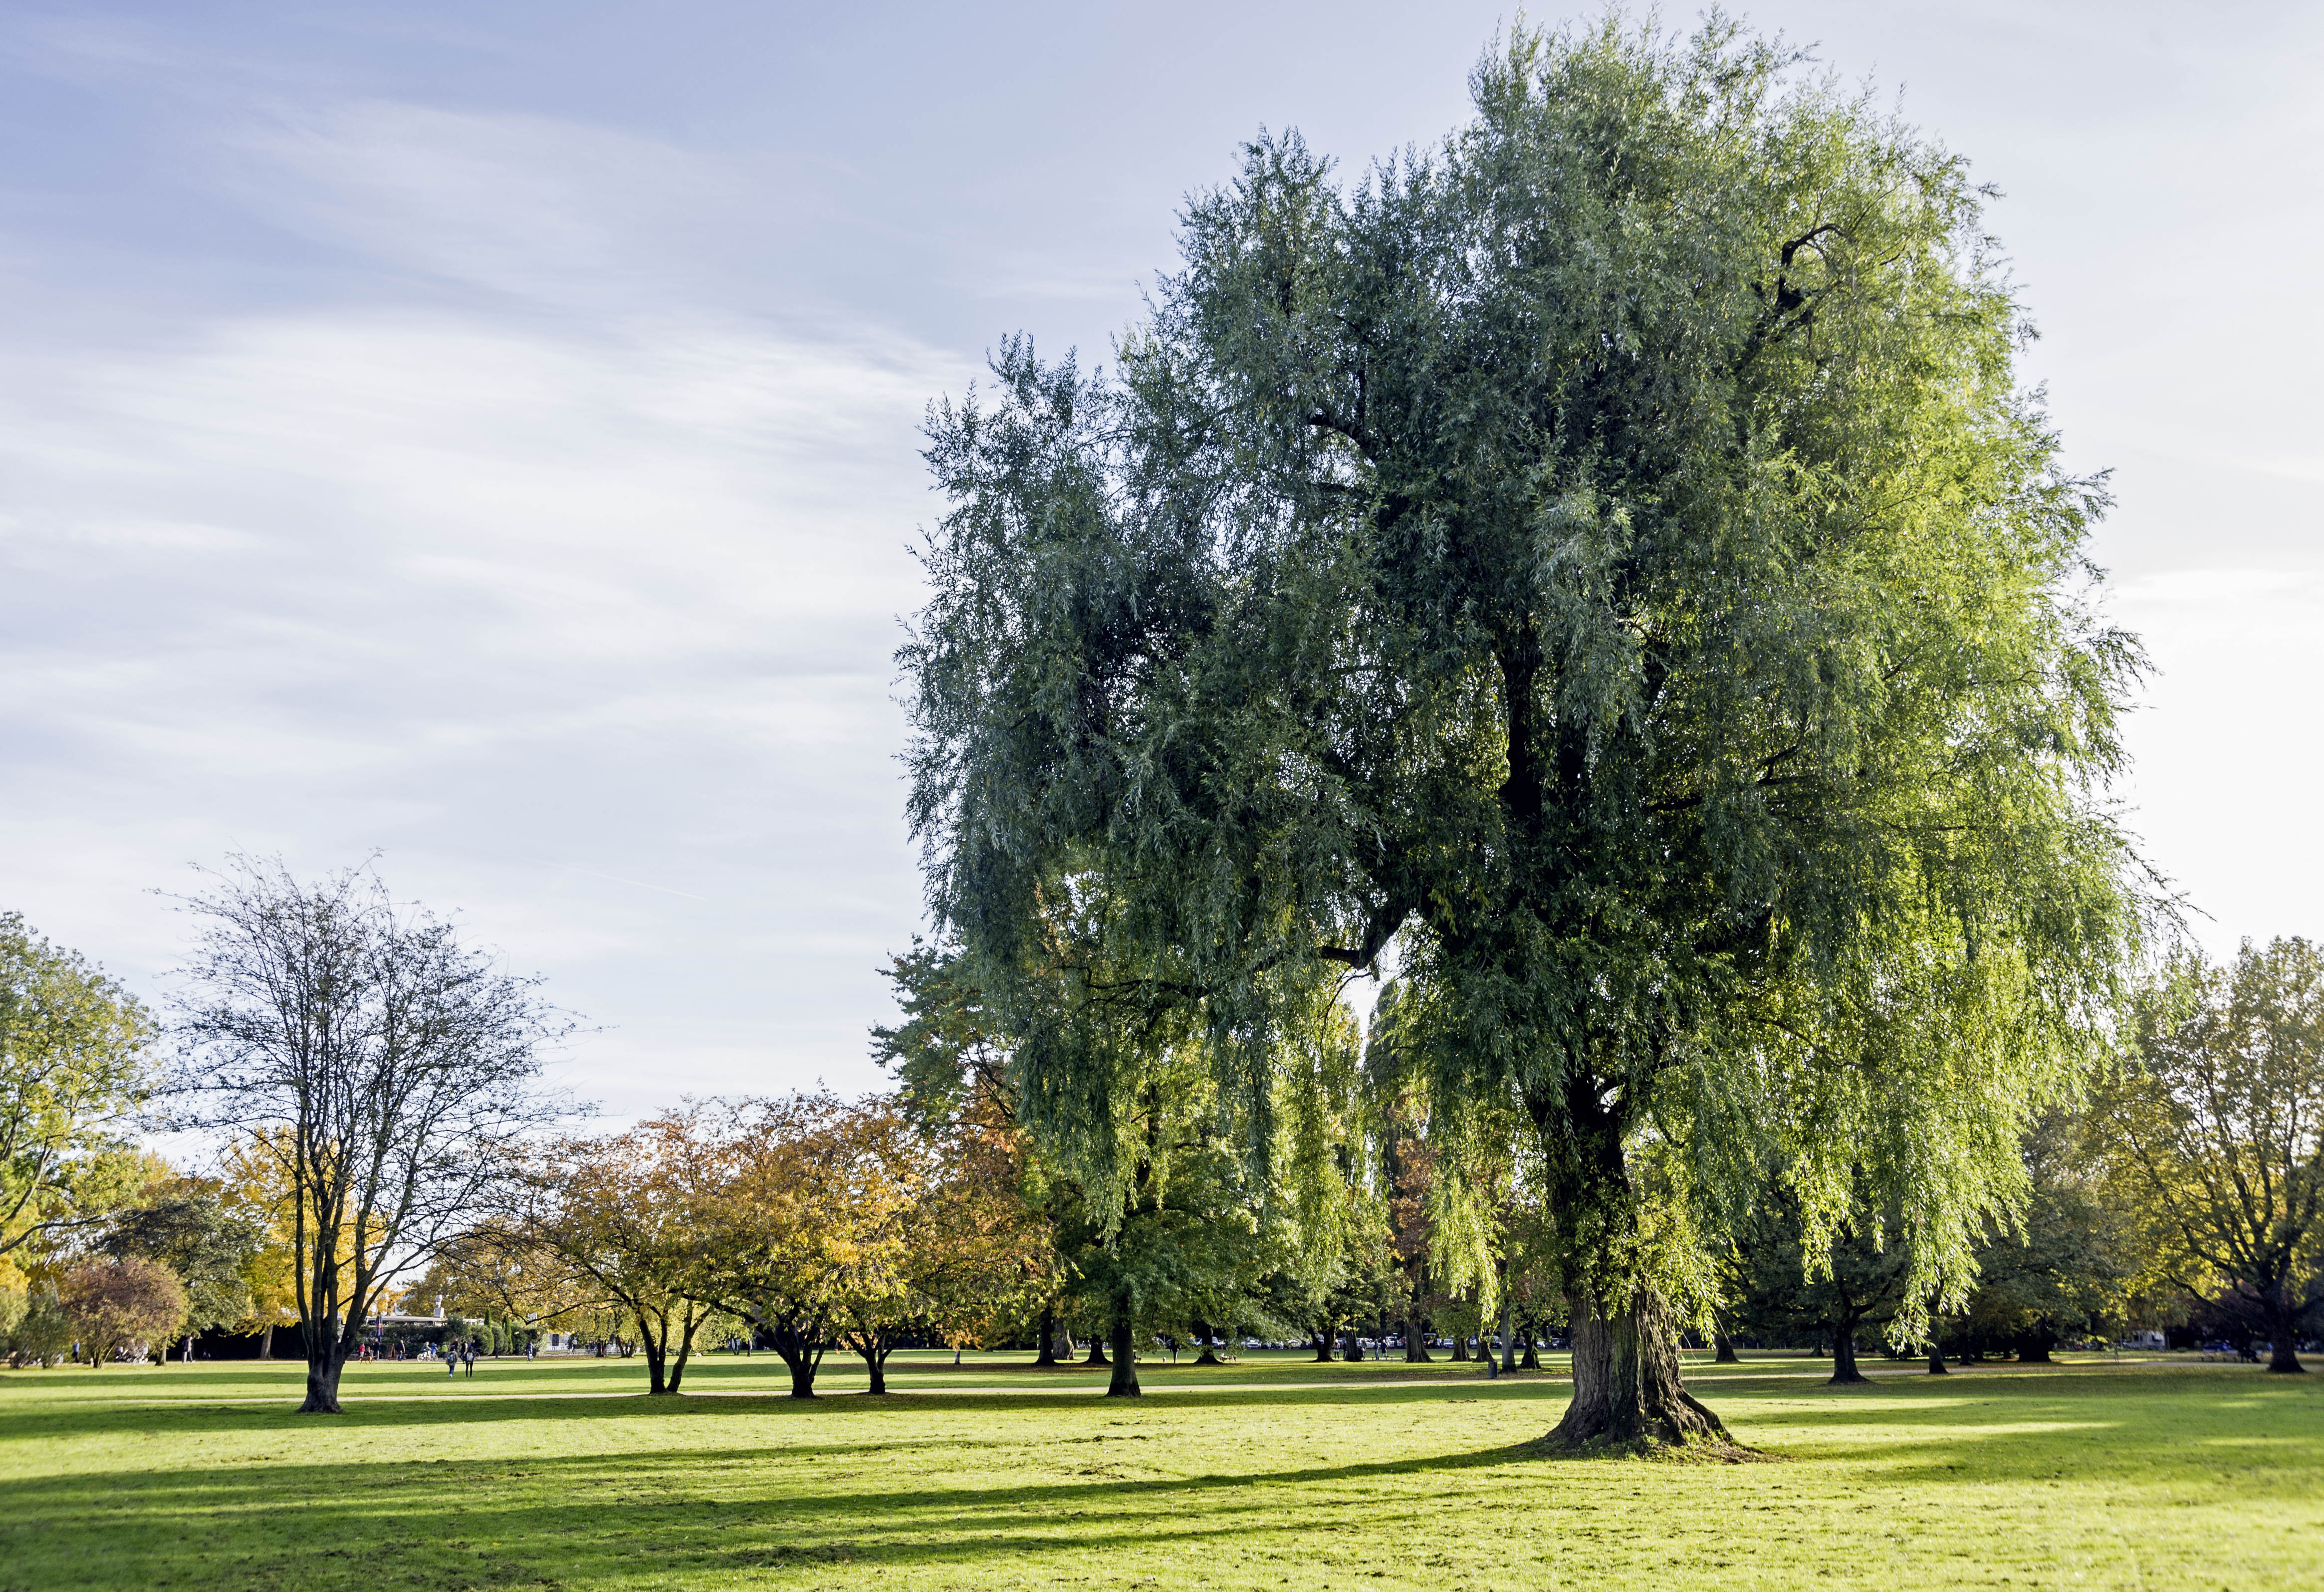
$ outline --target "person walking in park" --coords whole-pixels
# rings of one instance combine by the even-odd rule
[[[456,1344],[447,1341],[443,1349],[447,1368],[447,1378],[456,1376],[458,1357]]]

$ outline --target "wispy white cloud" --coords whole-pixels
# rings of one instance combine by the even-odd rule
[[[882,1008],[874,965],[908,933],[915,893],[900,834],[889,657],[916,577],[904,545],[926,510],[914,430],[927,399],[966,379],[959,364],[873,323],[807,329],[698,299],[664,221],[725,200],[720,174],[666,146],[535,118],[481,118],[374,103],[232,143],[244,202],[378,264],[457,281],[471,298],[355,300],[197,317],[152,346],[21,346],[0,356],[1,565],[0,724],[15,753],[0,774],[0,838],[15,905],[150,969],[166,962],[176,929],[138,890],[240,844],[319,869],[383,848],[397,888],[463,905],[478,931],[547,968],[562,995],[619,1026],[587,1051],[593,1091],[642,1109],[682,1074],[696,1088],[757,1088],[862,1071],[862,1026]],[[669,1025],[718,984],[720,1017]]]
[[[1344,167],[1446,130],[1499,4],[1245,13],[1201,5],[1175,31],[1071,8],[967,13],[673,7],[589,14],[497,0],[454,6],[77,6],[0,18],[0,123],[29,105],[0,205],[0,283],[14,309],[0,382],[0,883],[46,929],[140,974],[170,962],[180,927],[144,890],[236,844],[324,868],[383,847],[398,888],[452,906],[604,1022],[580,1063],[617,1106],[816,1075],[861,1081],[862,1026],[886,1008],[874,965],[909,932],[918,891],[901,824],[889,656],[918,585],[904,544],[928,512],[913,429],[927,398],[966,384],[966,352],[1016,324],[1093,359],[1137,308],[1132,282],[1168,262],[1168,214],[1260,124],[1301,126]],[[2324,884],[2324,843],[2303,816],[2319,775],[2308,729],[2324,621],[2310,387],[2324,327],[2307,305],[2324,244],[2313,9],[2248,4],[2196,35],[2158,6],[1980,4],[1979,14],[1774,0],[1754,10],[1851,75],[1870,66],[2013,197],[1994,211],[2048,338],[2031,352],[2078,461],[2122,466],[2099,557],[2126,573],[2113,609],[2149,640],[2159,670],[2133,728],[2135,801],[2153,853],[2231,933],[2300,928]]]

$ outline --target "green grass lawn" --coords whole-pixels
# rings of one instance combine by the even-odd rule
[[[1289,1355],[1256,1355],[1231,1367],[1141,1366],[1150,1396],[1135,1403],[1098,1399],[1102,1372],[1032,1373],[1019,1356],[911,1357],[891,1369],[892,1398],[861,1397],[862,1376],[834,1357],[820,1400],[790,1402],[778,1359],[715,1357],[689,1368],[687,1398],[647,1401],[641,1361],[481,1362],[473,1380],[422,1365],[349,1367],[340,1418],[296,1416],[300,1368],[248,1363],[0,1374],[0,1588],[158,1587],[2324,1587],[2324,1377],[2270,1378],[2250,1367],[2157,1363],[1971,1369],[1944,1379],[1876,1366],[1874,1387],[1828,1390],[1817,1361],[1774,1357],[1694,1371],[1693,1383],[1741,1440],[1780,1459],[1753,1465],[1542,1459],[1526,1447],[1555,1421],[1567,1390],[1557,1373],[1480,1381],[1473,1367],[1316,1366]]]

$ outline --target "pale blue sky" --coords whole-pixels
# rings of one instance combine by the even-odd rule
[[[574,1081],[625,1114],[689,1093],[871,1083],[863,1032],[889,1008],[874,968],[918,923],[918,878],[902,829],[890,657],[918,590],[906,544],[931,511],[914,446],[922,405],[964,385],[1003,332],[1102,354],[1171,250],[1172,212],[1259,126],[1295,126],[1349,165],[1444,133],[1465,111],[1465,71],[1510,8],[1495,5],[1016,5],[31,4],[10,0],[0,25],[0,900],[151,990],[182,927],[152,892],[237,845],[317,870],[378,851],[397,890],[451,909],[608,1030],[576,1053]],[[2136,823],[2212,938],[2324,930],[2314,695],[2324,630],[2324,462],[2310,373],[2324,366],[2324,12],[2310,5],[1762,5],[1747,14],[1887,89],[2009,195],[1992,214],[2046,336],[2030,357],[2080,465],[2114,465],[2121,504],[2097,549],[2162,669],[2135,728]]]

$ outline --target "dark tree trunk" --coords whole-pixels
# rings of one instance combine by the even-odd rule
[[[883,1395],[888,1392],[884,1381],[884,1361],[887,1352],[885,1347],[877,1348],[859,1348],[858,1352],[866,1363],[869,1377],[868,1394],[875,1395]]]
[[[1466,1362],[1471,1359],[1467,1333],[1463,1331],[1455,1334],[1449,1357],[1455,1362]]]
[[[1502,1355],[1499,1369],[1504,1372],[1512,1372],[1517,1368],[1517,1352],[1516,1340],[1513,1301],[1505,1294],[1502,1324]]]
[[[1930,1375],[1950,1375],[1941,1346],[1933,1339],[1930,1342],[1927,1370]]]
[[[274,1357],[272,1354],[272,1344],[275,1328],[271,1323],[260,1329],[260,1346],[257,1359],[270,1361]]]
[[[1714,1364],[1730,1364],[1740,1363],[1732,1338],[1723,1331],[1714,1330]]]
[[[1858,1369],[1853,1333],[1857,1317],[1851,1315],[1845,1318],[1834,1332],[1832,1342],[1834,1370],[1829,1385],[1844,1385],[1861,1384],[1868,1381]]]
[[[334,1341],[319,1349],[309,1353],[305,1398],[298,1412],[303,1413],[339,1413],[338,1388],[345,1358],[345,1348]]]
[[[683,1376],[689,1358],[692,1346],[691,1336],[690,1331],[683,1336],[677,1350],[671,1357],[667,1391],[673,1395],[679,1394]]]
[[[1342,1357],[1344,1361],[1352,1363],[1363,1360],[1365,1353],[1360,1344],[1356,1328],[1351,1325],[1345,1332]]]
[[[2018,1335],[2017,1347],[2019,1362],[2026,1364],[2053,1364],[2051,1351],[2059,1340],[2059,1335],[2047,1319],[2038,1319],[2027,1330]]]
[[[814,1385],[820,1360],[814,1337],[788,1325],[770,1329],[769,1337],[791,1374],[790,1397],[807,1399],[816,1397]]]
[[[666,1383],[664,1348],[649,1335],[644,1341],[649,1374],[649,1395],[660,1395],[671,1391]]]
[[[1552,1442],[1572,1447],[1595,1442],[1725,1440],[1726,1431],[1719,1419],[1683,1388],[1674,1335],[1660,1297],[1642,1287],[1626,1310],[1603,1315],[1595,1301],[1576,1291],[1572,1321],[1573,1396],[1564,1417],[1550,1435]]]
[[[2271,1356],[2267,1369],[2273,1374],[2304,1374],[2304,1368],[2297,1357],[2296,1312],[2282,1300],[2280,1293],[2269,1312]]]
[[[1106,1351],[1103,1334],[1093,1334],[1089,1353],[1084,1363],[1088,1366],[1098,1367],[1108,1366],[1110,1362]]]
[[[1406,1363],[1419,1364],[1433,1363],[1426,1341],[1426,1333],[1416,1302],[1408,1307],[1405,1323],[1403,1357]]]
[[[1519,1364],[1520,1368],[1537,1371],[1542,1368],[1538,1356],[1537,1324],[1529,1322],[1523,1330],[1523,1348]]]
[[[1038,1329],[1039,1346],[1035,1365],[1038,1367],[1054,1367],[1057,1363],[1054,1307],[1045,1307],[1041,1313]]]
[[[1334,1357],[1333,1347],[1337,1337],[1335,1326],[1332,1323],[1325,1322],[1316,1328],[1314,1332],[1315,1352],[1314,1358],[1315,1363],[1330,1363]]]
[[[1117,1297],[1111,1332],[1113,1353],[1112,1371],[1106,1396],[1141,1396],[1141,1392],[1135,1367],[1134,1333],[1129,1297],[1124,1295]]]

